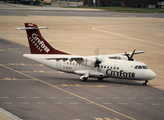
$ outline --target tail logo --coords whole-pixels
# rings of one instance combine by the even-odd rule
[[[46,46],[44,42],[39,39],[37,34],[33,33],[31,36],[30,38],[29,36],[29,40],[31,41],[31,44],[32,42],[41,53],[43,50],[47,53],[51,50]]]

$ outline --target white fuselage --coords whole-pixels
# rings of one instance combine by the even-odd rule
[[[91,66],[87,64],[88,61],[85,62],[87,63],[80,64],[74,60],[65,60],[63,59],[59,60],[53,59],[55,60],[48,60],[48,58],[65,58],[78,57],[82,57],[80,56],[65,55],[47,54],[24,54],[24,58],[25,57],[40,63],[57,70],[70,73],[81,75],[88,75],[89,77],[100,78],[106,78],[110,77],[126,79],[137,80],[149,80],[155,78],[156,75],[155,74],[152,70],[148,69],[146,65],[144,63],[140,62],[123,60],[111,59],[107,58],[104,56],[98,56],[104,59],[102,63],[98,65],[100,66],[99,67]],[[96,56],[87,56],[84,58],[93,58]]]

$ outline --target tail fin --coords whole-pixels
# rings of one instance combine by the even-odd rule
[[[40,27],[38,28],[39,27],[35,24],[31,23],[25,23],[26,31],[27,35],[30,48],[31,54],[69,54],[55,49],[43,38],[39,30],[40,29],[44,29]],[[21,29],[20,27],[19,31]],[[24,29],[23,27],[22,29]]]

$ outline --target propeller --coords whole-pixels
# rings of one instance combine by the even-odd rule
[[[125,54],[127,57],[129,61],[134,61],[133,56],[136,50],[135,48],[133,52],[129,57],[129,53],[128,55],[125,51]]]
[[[99,52],[99,48],[95,50],[95,55],[97,55],[95,63],[95,67],[99,67],[99,65],[101,62],[98,58]]]
[[[95,67],[99,67],[100,62],[101,63],[100,59],[99,61],[97,57],[95,63]]]

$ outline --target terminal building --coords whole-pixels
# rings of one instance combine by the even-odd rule
[[[84,5],[91,6],[113,6],[122,7],[120,6],[125,7],[147,7],[149,5],[154,5],[156,6],[158,4],[159,0],[84,0]]]

